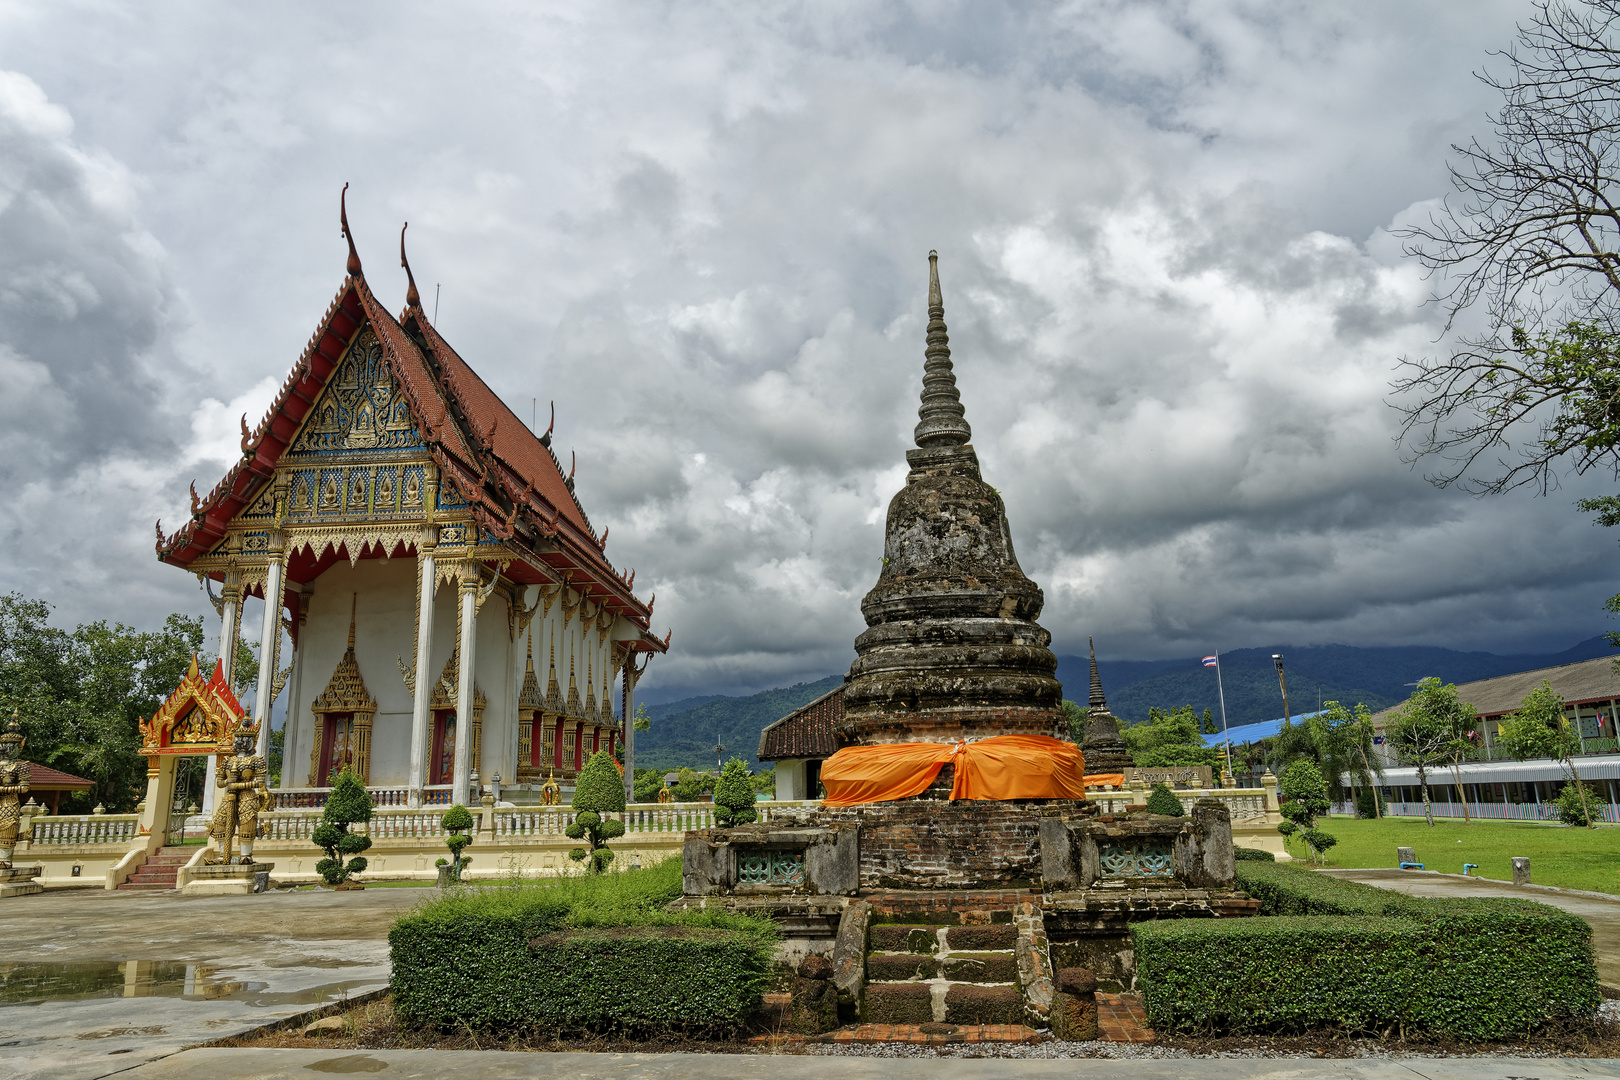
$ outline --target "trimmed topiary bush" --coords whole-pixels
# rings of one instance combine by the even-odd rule
[[[1262,849],[1238,847],[1234,849],[1234,858],[1240,861],[1254,861],[1275,862],[1275,854]]]
[[[622,820],[604,818],[602,814],[623,811],[626,804],[622,776],[611,754],[603,749],[592,756],[580,772],[572,804],[576,811],[575,820],[566,828],[566,835],[573,839],[586,839],[590,846],[571,849],[569,856],[574,862],[585,862],[592,873],[602,873],[615,855],[607,846],[607,841],[622,835],[625,830]]]
[[[1168,816],[1182,816],[1185,811],[1180,800],[1166,784],[1158,783],[1153,786],[1146,802],[1146,808],[1149,813]]]
[[[441,827],[447,832],[446,843],[451,853],[451,859],[437,859],[435,866],[451,866],[451,880],[459,882],[463,871],[471,862],[471,857],[462,855],[462,851],[474,841],[470,832],[474,825],[474,819],[466,806],[456,804],[441,817]]]
[[[550,1036],[573,1033],[646,1032],[722,1033],[740,1027],[755,1009],[770,978],[779,931],[772,921],[712,911],[665,912],[662,907],[682,894],[679,858],[649,868],[608,875],[518,881],[498,887],[454,890],[400,918],[389,935],[395,1008],[408,1023],[499,1031],[541,1031]]]
[[[352,876],[365,871],[368,863],[360,854],[373,845],[369,837],[348,831],[351,825],[371,821],[373,807],[369,795],[359,777],[346,767],[336,775],[319,823],[312,834],[312,841],[325,851],[326,857],[316,863],[316,870],[328,884],[334,887],[347,884]]]
[[[1535,902],[1497,899],[1423,899],[1276,863],[1241,861],[1236,867],[1237,886],[1262,902],[1260,917],[1234,920],[1173,920],[1139,924],[1132,928],[1139,985],[1143,986],[1149,1023],[1159,1030],[1227,1033],[1293,1032],[1325,1027],[1376,1035],[1424,1033],[1459,1039],[1514,1038],[1545,1024],[1590,1016],[1599,999],[1589,924],[1575,916]]]
[[[725,766],[716,784],[713,797],[715,822],[721,827],[729,827],[756,821],[758,817],[755,794],[751,780],[745,765],[739,758],[733,757]]]

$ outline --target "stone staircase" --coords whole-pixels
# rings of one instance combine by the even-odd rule
[[[129,879],[117,887],[121,890],[175,890],[178,872],[196,851],[196,847],[166,847],[160,848],[155,855],[149,856]]]
[[[931,925],[874,923],[869,928],[865,969],[866,979],[859,1020],[871,1024],[1023,1025],[1026,1021],[1025,995],[1020,985],[1016,952],[1018,927],[1003,923],[980,925]]]

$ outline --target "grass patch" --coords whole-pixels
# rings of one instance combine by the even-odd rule
[[[1329,853],[1327,866],[1343,868],[1396,868],[1398,846],[1410,846],[1429,870],[1461,874],[1464,862],[1478,864],[1474,875],[1508,881],[1512,880],[1511,857],[1529,856],[1534,883],[1620,895],[1620,831],[1612,828],[1585,829],[1524,822],[1438,820],[1432,828],[1423,818],[1358,819],[1335,816],[1321,825],[1340,841]],[[1289,853],[1302,858],[1306,853],[1302,842],[1289,843]]]

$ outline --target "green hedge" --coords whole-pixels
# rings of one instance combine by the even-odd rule
[[[1429,1034],[1465,1040],[1513,1038],[1550,1023],[1590,1016],[1600,1000],[1589,925],[1582,919],[1546,905],[1526,901],[1486,899],[1447,900],[1414,898],[1288,866],[1251,863],[1237,867],[1241,886],[1263,900],[1262,917],[1231,920],[1173,920],[1137,924],[1131,932],[1149,1023],[1158,1031],[1244,1034],[1333,1028],[1366,1034]]]
[[[660,907],[681,893],[678,858],[652,868],[591,877],[515,882],[495,887],[458,889],[401,917],[389,934],[395,1007],[406,1021],[448,1027],[565,1033],[657,1029],[696,1032],[734,1027],[756,1009],[770,974],[777,931],[772,922],[707,911],[669,913]]]

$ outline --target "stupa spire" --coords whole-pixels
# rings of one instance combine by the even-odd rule
[[[925,368],[919,413],[920,421],[913,432],[917,447],[928,448],[968,444],[971,439],[971,431],[955,380],[944,319],[942,294],[938,274],[938,251],[930,251],[928,310],[929,318],[926,331]]]
[[[1106,703],[1096,659],[1093,639],[1088,636],[1088,645],[1090,652],[1090,688],[1089,707],[1094,708],[1100,707],[1106,710]]]

